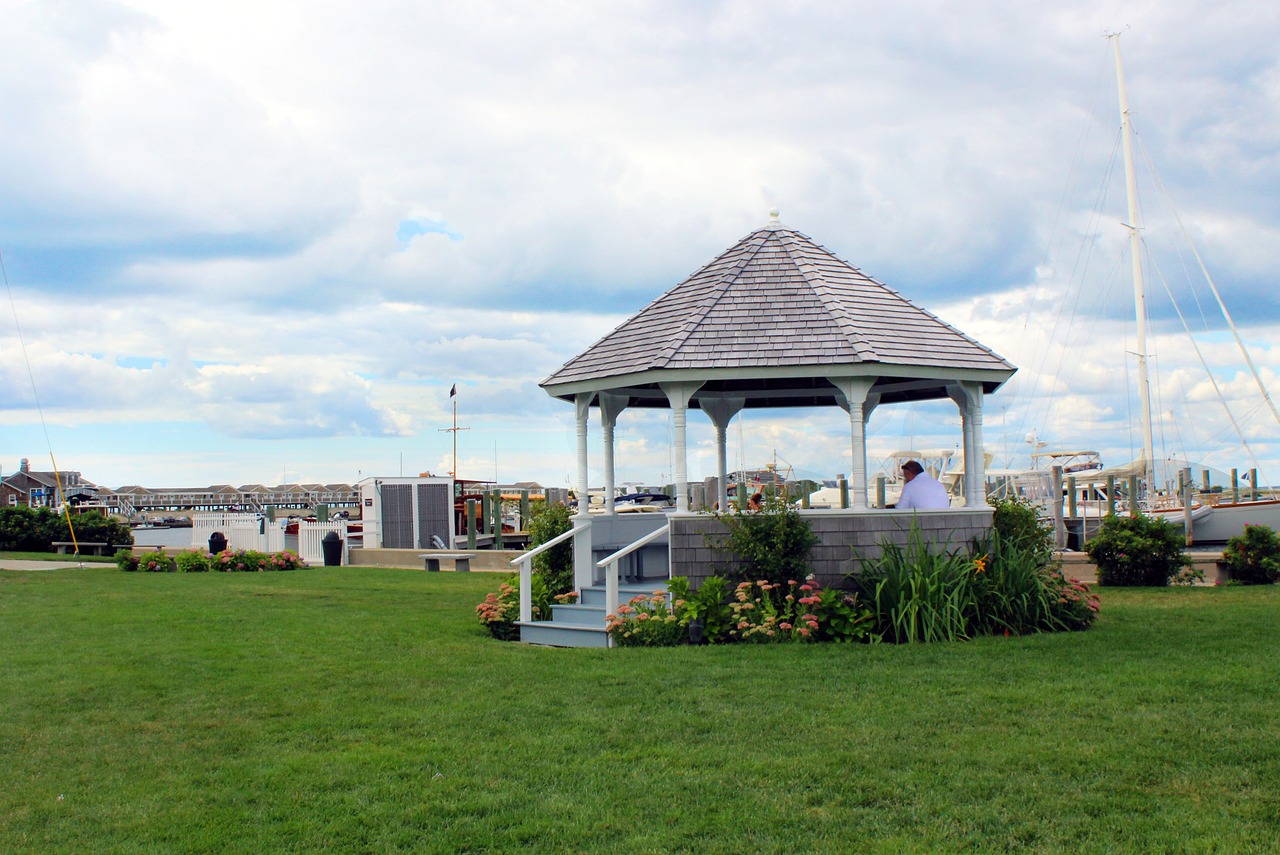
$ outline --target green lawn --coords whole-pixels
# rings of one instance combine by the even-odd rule
[[[757,852],[912,851],[1277,851],[1280,840],[1280,589],[1103,590],[1103,616],[1090,632],[930,646],[820,646],[589,650],[542,649],[491,641],[474,620],[473,608],[499,576],[318,567],[287,574],[128,574],[99,567],[40,572],[0,572],[0,852],[359,852],[508,850]]]

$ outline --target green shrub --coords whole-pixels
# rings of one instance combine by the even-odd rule
[[[535,575],[542,576],[550,597],[574,591],[573,560],[573,540],[567,540],[534,557],[533,568]],[[570,530],[572,526],[570,510],[563,504],[557,503],[538,508],[535,503],[528,526],[531,548],[539,546]]]
[[[32,552],[52,552],[52,542],[56,540],[66,540],[70,538],[57,536],[60,517],[47,507],[33,508],[25,506],[0,507],[0,542],[7,544],[10,550]]]
[[[1224,551],[1223,560],[1228,566],[1230,580],[1244,585],[1273,584],[1280,578],[1280,540],[1275,531],[1265,525],[1246,525],[1242,533],[1229,540]]]
[[[135,554],[129,551],[122,551],[115,554],[115,561],[119,569],[128,572],[174,572],[178,569],[174,558],[165,554],[161,548],[157,546],[156,550]]]
[[[1029,552],[1045,563],[1050,562],[1055,546],[1053,523],[1041,519],[1034,505],[1017,497],[997,500],[988,500],[994,509],[993,518],[993,531],[1000,539],[1002,543],[1021,552]]]
[[[186,573],[201,572],[209,572],[212,567],[212,557],[209,553],[199,550],[187,550],[176,554],[175,561],[178,571]]]
[[[1090,593],[1087,584],[1063,576],[1059,563],[1048,557],[1037,539],[1016,536],[1011,541],[996,527],[984,553],[974,559],[974,571],[971,583],[974,591],[974,608],[971,618],[971,633],[975,635],[1004,633],[1014,635],[1065,630],[1084,629],[1091,625],[1098,609],[1098,597]]]
[[[709,541],[714,548],[727,550],[735,556],[737,564],[724,568],[725,575],[732,580],[804,579],[808,574],[807,558],[818,539],[810,525],[794,507],[779,499],[769,499],[760,511],[743,513],[732,510],[716,514],[715,518],[726,528],[726,534],[720,537],[710,537]]]
[[[307,566],[295,552],[287,551],[270,554],[254,550],[236,550],[228,549],[209,557],[209,570],[223,572],[258,572],[295,570]]]
[[[668,584],[674,606],[689,625],[698,624],[701,628],[702,641],[712,644],[726,641],[732,624],[732,618],[726,598],[727,582],[723,577],[712,576],[704,579],[696,592],[691,590],[689,580],[685,577],[673,577]]]
[[[1086,545],[1086,551],[1096,566],[1099,584],[1106,586],[1166,586],[1179,578],[1179,574],[1191,566],[1184,550],[1184,533],[1169,521],[1139,515],[1135,517],[1110,515],[1103,520],[1101,531]]]
[[[132,531],[128,525],[118,520],[106,517],[99,511],[88,511],[80,514],[66,515],[54,515],[55,522],[51,535],[51,542],[65,542],[73,540],[71,533],[72,525],[75,532],[74,540],[78,542],[96,542],[111,545],[126,545],[131,546],[135,543]]]
[[[875,630],[884,640],[901,643],[962,640],[970,637],[970,621],[976,610],[977,591],[971,581],[977,567],[975,561],[960,551],[933,553],[925,542],[917,524],[913,520],[905,548],[888,540],[882,543],[882,557],[876,561],[864,561],[861,572],[853,578],[874,611]]]

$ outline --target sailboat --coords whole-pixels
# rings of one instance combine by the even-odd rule
[[[1114,52],[1120,113],[1128,211],[1128,222],[1124,224],[1129,236],[1135,308],[1137,379],[1140,402],[1142,457],[1110,473],[1104,471],[1097,474],[1101,478],[1120,470],[1140,475],[1147,488],[1144,513],[1164,518],[1177,524],[1192,521],[1187,542],[1223,542],[1240,533],[1248,523],[1280,528],[1280,500],[1272,498],[1210,502],[1193,502],[1189,514],[1183,496],[1176,496],[1162,504],[1156,501],[1152,412],[1147,361],[1146,332],[1146,306],[1138,212],[1137,188],[1133,158],[1132,127],[1118,33],[1109,36]],[[1230,315],[1214,287],[1219,306],[1259,385],[1263,398],[1280,423],[1280,417],[1233,323]]]

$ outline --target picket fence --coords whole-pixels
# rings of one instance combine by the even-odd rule
[[[347,521],[339,520],[326,522],[298,521],[298,533],[295,537],[286,534],[287,520],[269,521],[254,513],[210,512],[199,512],[192,515],[192,548],[207,549],[210,537],[216,532],[221,532],[227,539],[227,548],[275,552],[293,549],[309,564],[323,564],[322,538],[329,532],[336,532],[343,541],[342,564],[348,564],[350,544]]]

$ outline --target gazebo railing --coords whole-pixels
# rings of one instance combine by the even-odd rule
[[[532,558],[566,541],[573,539],[575,535],[588,533],[590,529],[590,521],[584,523],[578,525],[548,541],[522,554],[510,562],[510,566],[519,565],[519,586],[520,608],[519,620],[523,622],[532,622],[531,580],[532,572]]]
[[[619,561],[661,536],[668,535],[670,530],[670,522],[615,552],[596,562],[596,567],[604,570],[605,592],[606,596],[605,605],[606,615],[613,612],[619,606]],[[668,560],[668,578],[671,574],[670,564]]]

